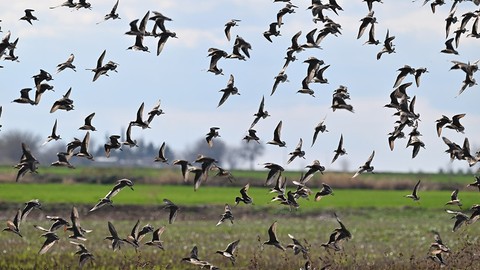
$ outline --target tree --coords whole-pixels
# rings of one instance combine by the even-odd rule
[[[250,170],[254,170],[255,160],[263,155],[265,150],[265,145],[257,143],[252,141],[247,143],[242,142],[242,146],[240,147],[239,156],[240,157],[244,160],[248,161],[249,163]]]
[[[209,147],[204,138],[201,138],[195,142],[194,146],[189,148],[184,154],[187,159],[191,160],[195,160],[198,155],[203,155],[208,156],[217,160],[221,164],[228,161],[225,160],[226,154],[228,151],[226,144],[221,140],[217,138],[214,142],[213,147]]]
[[[28,131],[13,130],[3,133],[0,138],[0,147],[2,155],[0,155],[0,164],[15,164],[19,161],[22,154],[22,150],[21,146],[22,142],[26,144],[30,148],[31,152],[35,155],[39,152],[39,147],[41,143],[41,139],[39,135],[36,135]]]

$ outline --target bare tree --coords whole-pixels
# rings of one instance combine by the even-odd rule
[[[39,150],[39,146],[41,145],[41,137],[28,131],[13,130],[3,133],[0,137],[0,150],[2,154],[0,157],[0,164],[15,164],[19,161],[22,154],[22,150],[21,145],[22,142],[26,143],[29,147],[32,153],[36,154]]]
[[[225,160],[228,150],[226,144],[221,140],[217,138],[213,147],[209,147],[204,138],[201,138],[194,143],[194,146],[189,148],[184,154],[185,157],[190,160],[193,160],[200,154],[211,157],[217,160],[220,164],[227,161]]]
[[[265,147],[264,144],[254,143],[256,142],[245,143],[243,142],[241,147],[240,148],[239,153],[239,157],[249,162],[249,163],[250,170],[254,170],[255,160],[263,155],[265,151]]]

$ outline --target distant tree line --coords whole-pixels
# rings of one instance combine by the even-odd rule
[[[220,139],[216,139],[213,147],[209,147],[204,138],[200,138],[190,146],[182,152],[174,152],[168,145],[168,141],[165,151],[165,155],[170,164],[175,159],[184,159],[192,161],[200,154],[206,155],[216,159],[221,166],[230,169],[244,168],[253,169],[256,163],[258,158],[262,156],[265,150],[265,145],[254,142],[249,142],[241,141],[238,146],[232,146],[228,145]],[[126,146],[122,146],[121,150],[117,149],[111,151],[109,159],[105,156],[104,144],[110,140],[106,135],[104,141],[99,142],[91,138],[89,150],[94,157],[94,161],[89,160],[82,158],[72,157],[71,162],[73,166],[133,166],[156,167],[164,167],[170,165],[153,162],[154,157],[158,155],[160,145],[137,138],[137,146],[132,147]],[[47,144],[42,145],[46,139],[30,131],[13,130],[0,133],[0,164],[5,165],[14,165],[18,163],[22,155],[21,142],[27,143],[31,151],[40,162],[40,165],[47,166],[58,159],[56,153],[65,151],[68,140],[64,139],[56,141],[52,141]]]

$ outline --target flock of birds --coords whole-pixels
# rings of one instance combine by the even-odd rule
[[[427,68],[405,65],[399,68],[390,97],[390,102],[384,107],[395,110],[396,119],[394,129],[388,136],[389,147],[393,152],[395,141],[409,136],[406,146],[412,148],[413,159],[426,144],[419,138],[423,135],[419,132],[420,114],[415,112],[416,95],[412,99],[407,93],[407,88],[414,84],[420,88],[420,77],[428,72]],[[323,13],[331,12],[337,15],[344,9],[334,0],[323,3],[319,0],[313,0],[308,8],[311,12],[313,21],[324,26],[316,27],[306,34],[306,43],[301,42],[302,31],[298,31],[291,39],[291,46],[286,49],[285,62],[275,79],[269,96],[274,95],[280,84],[288,81],[287,68],[291,62],[296,61],[299,54],[307,50],[318,49],[325,38],[341,35],[342,26]],[[315,159],[298,181],[293,181],[294,190],[286,190],[287,181],[282,175],[284,168],[279,164],[267,162],[262,165],[269,170],[264,186],[272,186],[269,191],[276,194],[272,201],[288,206],[291,211],[300,207],[298,199],[307,198],[314,192],[306,185],[315,173],[326,171],[319,161]],[[144,45],[144,38],[158,38],[156,53],[161,54],[169,38],[177,38],[176,33],[167,29],[164,23],[173,20],[157,11],[148,11],[142,18],[129,22],[130,29],[124,35],[135,36],[135,43],[126,49],[149,53],[148,47]],[[216,175],[234,181],[233,175],[220,166],[215,158],[199,154],[196,160],[175,159],[171,164],[180,166],[184,181],[189,181],[189,175],[193,174],[194,191],[199,189],[201,184],[207,181],[210,171],[217,171]],[[89,231],[80,226],[78,210],[73,206],[70,221],[58,216],[45,216],[54,223],[47,229],[36,225],[46,239],[38,253],[43,254],[49,251],[60,239],[56,232],[62,226],[73,233],[67,237],[72,240],[86,241]],[[109,158],[111,151],[122,150],[122,146],[137,147],[137,142],[131,136],[131,128],[149,129],[154,118],[165,113],[159,100],[148,113],[148,118],[144,118],[144,102],[140,106],[134,119],[129,121],[124,142],[120,136],[114,133],[104,145],[105,157]],[[108,222],[109,235],[104,238],[109,240],[114,251],[126,243],[132,245],[136,250],[140,248],[142,239],[148,234],[152,234],[152,240],[142,244],[163,249],[161,237],[166,227],[154,228],[148,224],[141,228],[139,219],[126,239],[121,237],[112,223]],[[73,158],[95,159],[89,151],[90,132],[97,131],[93,124],[95,112],[86,116],[84,123],[79,129],[86,131],[82,140],[77,138],[67,143],[65,151],[57,153],[58,160],[50,165],[76,168],[69,162]],[[223,76],[223,69],[219,66],[222,59],[232,59],[248,61],[252,45],[240,36],[236,35],[231,53],[217,48],[207,49],[210,60],[208,72]],[[462,37],[479,38],[478,29],[480,10],[464,13],[454,38],[447,39],[442,53],[458,54],[457,48]],[[331,66],[311,55],[303,62],[308,65],[298,93],[315,97],[315,92],[309,86],[313,83],[327,84],[328,80],[323,73]],[[31,88],[20,89],[20,97],[11,102],[21,104],[38,105],[43,94],[54,88],[48,83],[54,77],[47,71],[41,68],[39,73],[33,76],[35,91],[34,99],[30,98]],[[369,13],[360,20],[357,39],[361,38],[368,29],[368,39],[364,44],[376,46],[382,43],[375,36],[376,19],[373,4],[382,4],[380,0],[365,0]],[[452,160],[465,160],[470,167],[480,161],[480,150],[472,155],[468,138],[460,145],[443,136],[442,139],[448,147],[446,151]],[[268,240],[262,244],[274,246],[284,251],[290,248],[297,254],[301,253],[306,260],[305,269],[312,269],[309,250],[290,234],[293,244],[282,245],[276,235],[277,220],[268,228]],[[285,16],[291,16],[298,7],[289,1],[277,0],[273,2],[286,2],[263,35],[269,43],[279,37]],[[20,180],[27,172],[37,173],[39,162],[26,143],[21,143],[22,155],[15,167],[18,171],[16,181]],[[32,209],[41,208],[39,200],[31,200],[10,219],[5,230],[22,237],[20,226]],[[474,75],[478,68],[478,61],[465,63],[453,60],[452,70],[462,70],[465,74],[465,79],[462,83],[458,95],[477,84]],[[333,230],[323,247],[339,251],[343,242],[353,236],[335,213],[335,218],[340,227]],[[333,92],[331,109],[354,112],[347,86],[341,85]],[[436,122],[437,135],[441,137],[442,129],[447,128],[463,134],[465,128],[460,122],[466,113],[450,116],[443,115]],[[134,182],[128,179],[120,179],[112,189],[91,208],[90,213],[113,203],[112,198],[127,186],[133,190]],[[473,224],[480,216],[480,204],[471,206],[472,213],[468,215],[460,211],[445,210],[455,218],[453,231],[457,230],[464,224]],[[271,116],[265,108],[265,97],[261,98],[259,107],[244,139],[248,143],[261,141],[254,128],[261,120]],[[8,30],[0,44],[0,58],[6,61],[19,61],[15,51],[20,38],[10,41],[11,34]],[[94,73],[92,82],[111,72],[117,72],[118,63],[111,60],[105,63],[106,49],[99,56],[95,68],[88,69]],[[451,251],[442,241],[439,234],[435,232],[435,242],[430,245],[429,258],[445,266],[442,255]],[[60,110],[70,111],[74,109],[71,88],[51,106],[50,113]],[[220,90],[222,94],[217,106],[222,106],[230,97],[241,94],[235,84],[234,74],[230,74],[226,87]],[[382,46],[375,59],[381,60],[382,55],[395,53],[394,37],[388,29]],[[188,256],[181,261],[211,269],[219,269],[207,261],[199,259],[196,245]],[[450,33],[450,28],[460,20],[455,14],[458,5],[465,1],[454,0],[446,21],[446,39]],[[78,247],[79,263],[81,267],[87,262],[94,259],[93,254],[80,242],[70,241]],[[265,143],[283,148],[287,146],[281,135],[283,121],[280,120],[273,132],[273,139]],[[359,166],[352,179],[363,173],[374,172],[373,161],[376,151],[372,151],[365,163]],[[226,249],[217,252],[235,263],[236,248],[241,240],[235,240],[227,245]],[[69,0],[62,4],[51,8],[92,9],[92,5],[84,0],[75,3]],[[288,164],[299,158],[305,158],[302,137],[289,155]],[[204,138],[209,147],[215,147],[214,139],[220,137],[220,127],[210,127]],[[249,183],[240,189],[240,196],[234,199],[235,203],[253,204],[253,199],[248,195]],[[168,199],[164,199],[165,209],[169,210],[169,224],[174,223],[179,207]],[[57,65],[57,74],[68,69],[76,71],[74,53],[66,61]],[[217,226],[227,221],[234,223],[232,207],[227,202]],[[242,20],[233,19],[225,23],[224,34],[229,42],[232,38],[231,32]],[[331,186],[324,182],[322,189],[315,194],[315,201],[320,201],[323,197],[334,194]],[[313,128],[312,147],[320,133],[328,132],[324,119]],[[347,153],[343,145],[344,138],[342,133],[331,163]],[[117,0],[112,9],[99,23],[110,20],[120,19],[117,9],[120,4]],[[33,9],[26,9],[24,16],[20,18],[33,26],[38,19]],[[163,142],[156,157],[152,157],[153,161],[169,164],[165,154],[166,143]],[[458,188],[452,192],[451,199],[446,205],[462,206]],[[44,144],[61,138],[57,131],[57,120]],[[419,180],[407,198],[419,201]],[[430,4],[433,12],[446,1],[435,0]],[[480,188],[480,177],[475,177],[476,181],[468,186]],[[150,32],[146,29],[149,21],[154,23]],[[402,83],[412,74],[414,81]],[[470,20],[474,20],[469,32],[467,28]],[[479,5],[480,1],[474,0],[474,4]],[[198,167],[191,164],[198,163]]]

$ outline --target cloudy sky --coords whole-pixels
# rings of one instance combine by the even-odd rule
[[[11,41],[18,37],[17,53],[20,62],[0,62],[5,67],[0,70],[2,115],[0,121],[3,133],[12,130],[30,130],[46,138],[50,134],[54,121],[58,119],[58,132],[64,139],[50,144],[65,144],[75,137],[82,138],[85,132],[78,129],[87,115],[96,112],[93,123],[99,130],[91,134],[92,140],[104,144],[106,135],[118,134],[133,120],[141,103],[145,101],[145,114],[160,100],[165,114],[153,121],[149,130],[134,128],[132,136],[159,144],[164,141],[178,156],[206,134],[211,126],[220,126],[221,139],[230,146],[240,146],[261,100],[265,95],[265,108],[272,115],[256,124],[257,134],[264,144],[273,138],[273,131],[279,120],[283,121],[282,138],[287,144],[286,149],[266,144],[266,152],[256,163],[273,162],[284,165],[286,169],[299,170],[317,158],[329,170],[339,170],[344,162],[353,170],[363,164],[373,150],[377,152],[372,165],[379,171],[436,171],[441,168],[468,168],[466,162],[455,161],[451,165],[444,142],[436,136],[435,121],[443,115],[467,114],[462,120],[465,130],[464,134],[445,129],[442,135],[459,144],[468,136],[474,153],[480,146],[479,86],[469,88],[461,95],[456,97],[465,76],[460,70],[450,71],[451,61],[473,62],[480,59],[478,51],[479,40],[462,35],[458,49],[460,55],[448,55],[439,52],[445,47],[445,20],[451,6],[439,6],[434,15],[429,6],[422,6],[423,1],[387,1],[383,4],[374,3],[376,38],[383,42],[387,29],[396,37],[394,41],[396,53],[383,55],[379,61],[375,56],[382,46],[363,45],[368,37],[368,29],[360,39],[356,39],[360,21],[369,11],[363,1],[336,1],[345,9],[337,15],[328,10],[323,13],[342,26],[342,35],[326,37],[321,44],[322,49],[308,49],[296,55],[299,60],[291,63],[286,72],[290,81],[279,85],[274,95],[270,96],[274,78],[282,68],[286,51],[294,34],[302,30],[299,42],[304,43],[306,33],[315,28],[322,29],[322,24],[313,22],[307,1],[291,1],[298,6],[295,13],[285,15],[279,36],[270,43],[262,35],[284,4],[265,0],[205,0],[200,2],[191,0],[151,1],[120,0],[118,10],[121,20],[101,22],[114,4],[114,0],[91,1],[93,9],[48,8],[61,4],[62,0],[43,1],[13,1],[0,3],[1,35],[11,30]],[[430,72],[423,75],[420,87],[411,86],[407,91],[410,97],[416,96],[416,112],[420,114],[419,128],[425,146],[415,159],[411,159],[412,147],[406,148],[406,139],[396,141],[395,151],[390,151],[387,140],[396,120],[393,110],[385,108],[399,68],[407,64],[414,67],[426,67]],[[160,56],[156,55],[156,39],[146,36],[144,43],[152,53],[125,50],[136,42],[133,36],[125,35],[131,21],[142,18],[147,11],[158,11],[174,20],[165,23],[167,29],[176,32],[178,39],[169,39]],[[218,64],[225,76],[208,73],[209,60],[207,50],[212,47],[231,52],[236,34],[252,44],[251,58],[244,61],[233,59],[221,59]],[[56,92],[46,92],[38,106],[11,103],[19,94],[20,89],[34,86],[32,77],[41,69],[49,71],[55,79],[50,82]],[[312,56],[321,59],[331,67],[324,74],[330,84],[311,84],[315,97],[297,93],[308,66],[302,61]],[[332,93],[340,84],[348,87],[355,113],[331,109]],[[118,71],[92,82],[93,73],[84,69],[94,67],[103,50],[107,51],[104,60],[119,63]],[[50,106],[71,87],[75,110],[49,113]],[[222,94],[218,91],[225,87],[230,74],[235,75],[235,84],[241,95],[230,97],[221,107],[216,108]],[[294,149],[300,138],[304,140],[305,160],[296,160],[287,166],[288,154]],[[76,73],[69,69],[55,75],[56,65],[66,60],[72,52],[75,56]],[[341,134],[348,154],[331,165],[331,160]],[[327,133],[320,134],[315,145],[310,147],[314,127],[326,116]],[[460,21],[464,13],[478,9],[472,2],[462,2],[457,8],[456,15]],[[39,20],[31,25],[19,19],[27,8],[33,9]],[[233,39],[228,42],[223,32],[225,23],[231,19],[242,20],[231,30]],[[450,38],[459,26],[458,22],[452,27]],[[153,27],[153,21],[148,21],[148,31]],[[473,19],[466,26],[470,32]],[[404,82],[412,81],[412,77],[407,77]]]

